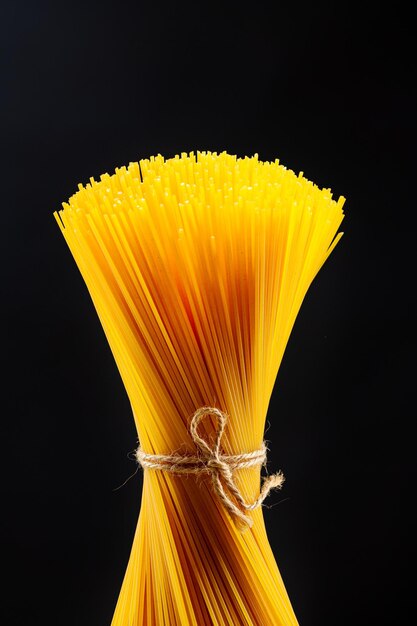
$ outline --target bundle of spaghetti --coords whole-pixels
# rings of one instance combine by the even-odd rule
[[[212,450],[217,442],[223,461],[230,462],[230,456],[262,451],[265,420],[278,369],[297,314],[309,286],[338,241],[344,199],[334,200],[330,190],[321,188],[277,162],[261,162],[258,157],[240,158],[224,153],[197,152],[165,160],[161,155],[132,164],[82,186],[55,216],[90,293],[130,399],[137,430],[144,468],[141,508],[131,554],[111,626],[293,625],[298,624],[267,538],[261,507],[245,510],[246,531],[213,487],[213,468],[201,454],[202,445]],[[260,494],[260,463],[231,466],[235,488],[246,503],[254,503]],[[201,459],[201,468],[194,473],[169,471],[171,459]],[[203,443],[199,448],[190,429],[192,418],[203,408],[196,430]],[[241,505],[218,473],[228,500],[240,511]],[[165,469],[157,459],[169,457]],[[218,417],[225,417],[221,434]]]

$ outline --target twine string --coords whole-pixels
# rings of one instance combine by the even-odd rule
[[[190,426],[190,433],[197,450],[198,455],[181,455],[177,453],[169,455],[153,454],[146,454],[140,446],[135,453],[138,463],[144,468],[165,471],[176,474],[191,474],[210,473],[214,491],[224,507],[242,529],[253,525],[253,520],[245,513],[259,508],[273,488],[281,488],[285,478],[281,472],[269,476],[264,479],[258,498],[252,503],[247,503],[234,481],[234,472],[239,469],[254,467],[266,463],[266,447],[264,442],[260,449],[251,452],[234,455],[226,455],[221,453],[221,442],[227,422],[227,415],[215,407],[204,406],[198,409],[193,415]],[[211,448],[207,440],[199,435],[198,428],[203,419],[213,415],[216,419],[215,439]]]

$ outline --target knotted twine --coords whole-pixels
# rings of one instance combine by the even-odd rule
[[[285,479],[281,472],[269,476],[264,478],[259,497],[252,503],[246,502],[234,480],[234,472],[240,469],[253,467],[265,464],[267,448],[264,442],[260,449],[251,452],[234,455],[226,455],[221,453],[221,441],[227,422],[227,415],[215,407],[204,406],[198,409],[193,415],[190,426],[190,433],[197,450],[197,455],[181,455],[177,453],[168,455],[158,454],[147,454],[140,446],[136,452],[136,457],[139,464],[144,468],[169,472],[175,474],[196,474],[207,473],[211,475],[214,492],[240,528],[252,527],[253,521],[245,512],[252,511],[260,507],[271,490],[275,488],[281,488]],[[215,442],[211,448],[209,443],[198,434],[198,426],[202,420],[210,415],[216,417]]]

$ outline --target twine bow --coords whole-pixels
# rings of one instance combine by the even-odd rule
[[[221,451],[221,442],[227,421],[227,415],[215,407],[200,407],[194,414],[190,426],[190,434],[200,455],[196,456],[174,454],[170,455],[155,455],[147,454],[140,448],[136,451],[137,460],[144,468],[161,470],[179,474],[198,474],[203,472],[210,473],[214,491],[225,508],[242,529],[253,525],[253,520],[245,512],[254,510],[261,506],[271,489],[281,488],[285,478],[281,472],[266,477],[263,482],[259,497],[252,503],[247,503],[235,483],[233,474],[235,470],[264,464],[266,457],[266,446],[252,452],[235,455],[224,455]],[[198,427],[202,420],[210,415],[216,417],[217,424],[215,434],[215,439],[212,447],[198,433]]]

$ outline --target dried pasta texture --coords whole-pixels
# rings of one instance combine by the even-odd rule
[[[241,158],[225,153],[197,152],[165,159],[160,155],[116,169],[113,175],[105,174],[79,189],[55,216],[90,293],[129,396],[141,446],[148,454],[196,454],[189,430],[191,417],[200,406],[216,406],[229,418],[221,444],[225,455],[245,453],[261,448],[267,412],[277,373],[293,324],[309,286],[338,241],[344,199],[334,200],[330,189],[323,189],[276,162],[261,162],[257,156]],[[111,626],[185,626],[224,625],[291,626],[297,623],[265,531],[261,508],[252,512],[253,526],[242,533],[215,495],[208,476],[183,476],[145,469],[139,521],[127,569]],[[234,480],[246,500],[254,501],[260,493],[260,466],[236,470]],[[201,436],[212,442],[216,425],[209,419],[200,425]]]

